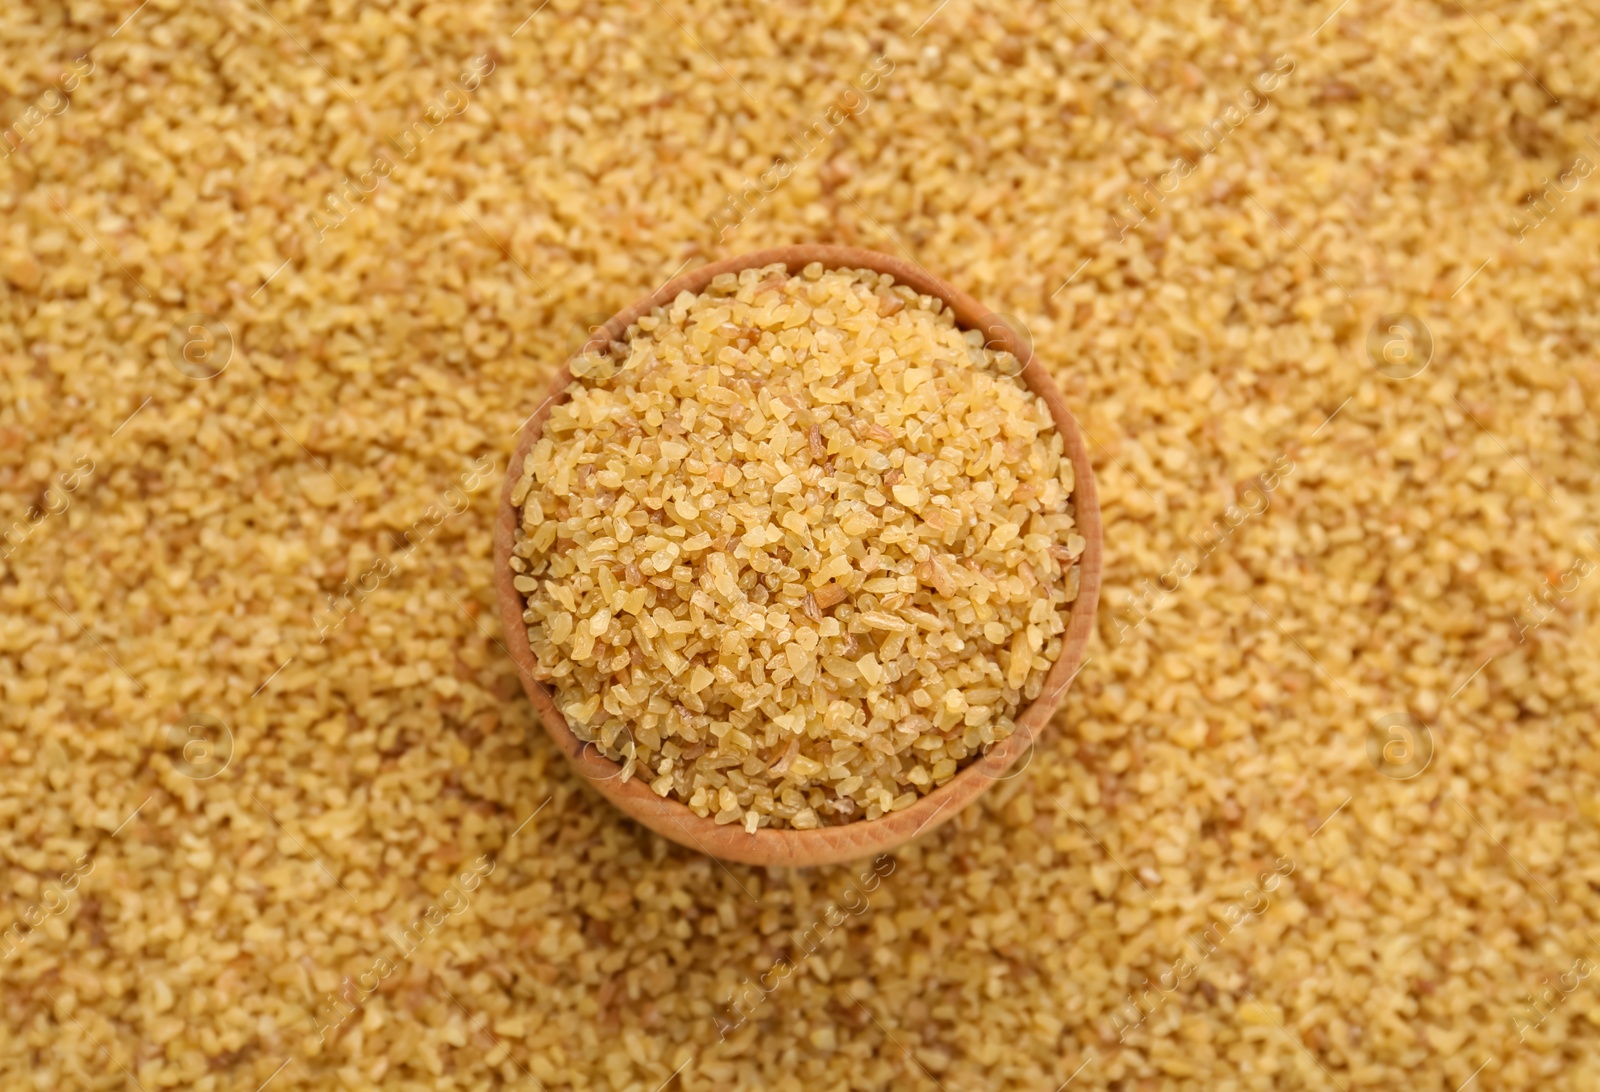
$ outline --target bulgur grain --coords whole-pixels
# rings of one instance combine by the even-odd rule
[[[653,790],[721,823],[801,827],[873,819],[947,782],[969,758],[1012,734],[1017,708],[1035,697],[1059,651],[1078,580],[1070,564],[1085,548],[1072,514],[1073,471],[1045,404],[1016,379],[1017,361],[957,328],[948,311],[872,270],[823,270],[814,262],[794,277],[780,265],[717,275],[699,296],[686,292],[637,321],[607,353],[576,357],[567,399],[553,408],[511,494],[522,510],[515,550],[529,644],[574,733],[623,765],[624,780],[644,766]],[[930,718],[911,702],[913,690],[944,704]],[[708,748],[690,763],[672,751],[704,742]],[[617,577],[632,568],[648,581],[628,589]]]
[[[1594,136],[1594,6],[1519,2],[1088,6],[1065,0],[738,5],[691,0],[397,6],[126,1],[0,7],[0,134],[85,55],[96,67],[0,164],[0,527],[0,620],[0,935],[0,1048],[3,1089],[577,1089],[615,1092],[852,1089],[1034,1090],[1595,1092],[1600,1041],[1595,975],[1555,1006],[1544,994],[1598,938],[1600,578],[1567,579],[1600,524],[1594,176],[1558,203],[1549,188]],[[738,250],[822,240],[910,255],[1025,323],[1088,433],[1108,532],[1101,636],[1030,764],[953,823],[901,849],[858,917],[843,893],[860,869],[728,869],[621,820],[575,777],[538,727],[493,624],[489,491],[413,551],[322,644],[315,619],[326,595],[372,568],[477,457],[503,461],[581,316],[613,313],[690,264],[730,254],[706,233],[706,213],[881,52],[896,63],[869,103],[740,224]],[[306,217],[488,46],[498,63],[471,101],[320,244]],[[461,912],[326,1043],[310,1023],[320,999],[397,949],[388,935],[486,853],[496,864]],[[1111,621],[1276,454],[1290,452],[1296,474],[1125,643]],[[1171,194],[1155,184],[1268,63],[1290,52],[1296,70]],[[1157,1010],[1162,974],[1280,861],[1295,870]],[[1389,713],[1434,730],[1433,764],[1406,782],[1373,770],[1366,735]],[[215,379],[191,379],[167,355],[174,323],[199,311],[229,326],[235,353]],[[1368,330],[1400,311],[1432,330],[1433,363],[1402,382],[1368,356]],[[233,762],[203,783],[178,772],[190,726],[212,714],[233,727]],[[712,1017],[778,965],[800,968],[725,1042]],[[61,512],[44,491],[82,455],[94,465]],[[1110,1015],[1148,992],[1147,1019],[1120,1043]],[[1151,215],[1121,238],[1109,219],[1133,192]],[[1519,242],[1517,222],[1549,192],[1549,216]]]

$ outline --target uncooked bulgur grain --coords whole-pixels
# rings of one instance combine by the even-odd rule
[[[1085,4],[1080,0],[739,4],[708,0],[499,0],[456,5],[82,2],[0,4],[0,125],[7,129],[86,53],[96,66],[0,165],[0,580],[0,934],[29,934],[0,957],[0,1089],[704,1091],[1193,1092],[1596,1092],[1600,1082],[1600,979],[1551,1004],[1543,993],[1600,939],[1600,574],[1519,632],[1600,529],[1599,180],[1592,174],[1521,241],[1514,223],[1594,138],[1600,26],[1592,3]],[[540,729],[494,623],[489,492],[449,519],[320,644],[323,598],[371,570],[478,457],[504,461],[579,316],[615,312],[685,268],[741,251],[826,241],[912,256],[1025,323],[1087,434],[1109,542],[1098,637],[1033,761],[947,825],[903,847],[857,917],[852,868],[727,868],[622,819],[576,776]],[[320,243],[308,216],[489,48],[498,64],[469,102]],[[310,1017],[484,853],[496,864],[463,911],[324,1042]],[[882,53],[896,63],[870,100],[719,244],[707,219]],[[1125,642],[1112,619],[1283,451],[1295,474]],[[1432,765],[1406,782],[1376,772],[1365,746],[1372,722],[1397,712],[1433,728]],[[1295,870],[1159,1007],[1163,974],[1280,859]],[[167,356],[175,322],[198,310],[230,326],[235,358],[215,380],[192,380]],[[1160,177],[1285,52],[1296,68],[1175,190]],[[1432,330],[1433,362],[1412,380],[1390,380],[1367,353],[1368,330],[1400,311]],[[233,762],[207,782],[180,775],[171,734],[211,712],[234,728]],[[725,1041],[714,1018],[796,968]],[[1148,993],[1148,1018],[1120,1042],[1111,1015]],[[1123,236],[1111,221],[1132,194],[1151,215]],[[65,512],[44,493],[89,460]],[[45,890],[87,858],[64,907]]]
[[[782,265],[718,275],[700,295],[685,292],[632,323],[619,343],[574,358],[567,399],[553,408],[511,494],[521,513],[512,565],[538,667],[574,732],[652,787],[716,822],[804,829],[883,816],[948,781],[974,754],[1012,734],[1017,708],[1035,697],[1059,653],[1086,540],[1074,530],[1072,465],[1044,402],[1017,379],[1018,360],[958,326],[942,303],[870,270],[826,270],[816,262],[793,274]]]

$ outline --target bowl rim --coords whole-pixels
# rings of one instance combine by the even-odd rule
[[[1007,320],[913,262],[875,251],[840,245],[804,244],[752,251],[703,265],[677,276],[615,315],[564,363],[552,379],[542,403],[520,426],[508,464],[494,530],[494,579],[498,609],[508,650],[526,693],[548,735],[584,779],[625,814],[672,841],[720,859],[756,865],[803,866],[839,863],[888,851],[944,823],[993,785],[1038,740],[1084,662],[1084,651],[1092,634],[1101,584],[1102,528],[1095,480],[1081,430],[1047,369],[1036,365],[1031,346]],[[642,777],[621,780],[622,767],[574,735],[549,690],[533,674],[536,663],[522,619],[525,603],[509,566],[520,509],[510,498],[527,456],[552,408],[566,398],[572,360],[594,344],[622,340],[628,326],[655,307],[668,305],[680,292],[700,293],[717,274],[784,263],[794,275],[815,261],[830,269],[870,269],[946,303],[961,328],[982,330],[991,346],[1010,351],[1023,365],[1018,377],[1046,403],[1074,468],[1074,520],[1087,545],[1079,559],[1079,590],[1063,635],[1061,653],[1046,675],[1040,695],[1016,716],[1014,733],[909,807],[874,819],[804,830],[764,827],[750,835],[740,823],[717,825],[712,817],[700,818],[684,802],[656,796]]]

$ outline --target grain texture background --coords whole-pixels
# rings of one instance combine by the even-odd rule
[[[1058,2],[377,4],[11,3],[0,17],[0,948],[0,1086],[8,1088],[1060,1089],[1600,1089],[1600,978],[1571,971],[1600,958],[1600,806],[1596,805],[1597,311],[1596,5],[1336,2],[1251,6]],[[975,808],[890,859],[799,873],[720,865],[632,826],[577,782],[534,723],[491,616],[490,523],[512,436],[579,332],[694,262],[806,240],[905,254],[1024,324],[1093,441],[1107,533],[1101,631],[1044,747]]]

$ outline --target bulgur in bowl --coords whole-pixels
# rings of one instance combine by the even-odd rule
[[[955,814],[1010,768],[1045,727],[1082,660],[1099,596],[1102,535],[1094,480],[1082,437],[1061,395],[1014,326],[912,263],[858,248],[814,245],[757,252],[691,270],[612,318],[563,367],[516,439],[495,531],[495,579],[503,628],[525,690],[553,740],[590,783],[625,812],[664,836],[717,857],[757,864],[816,865],[881,853]]]

